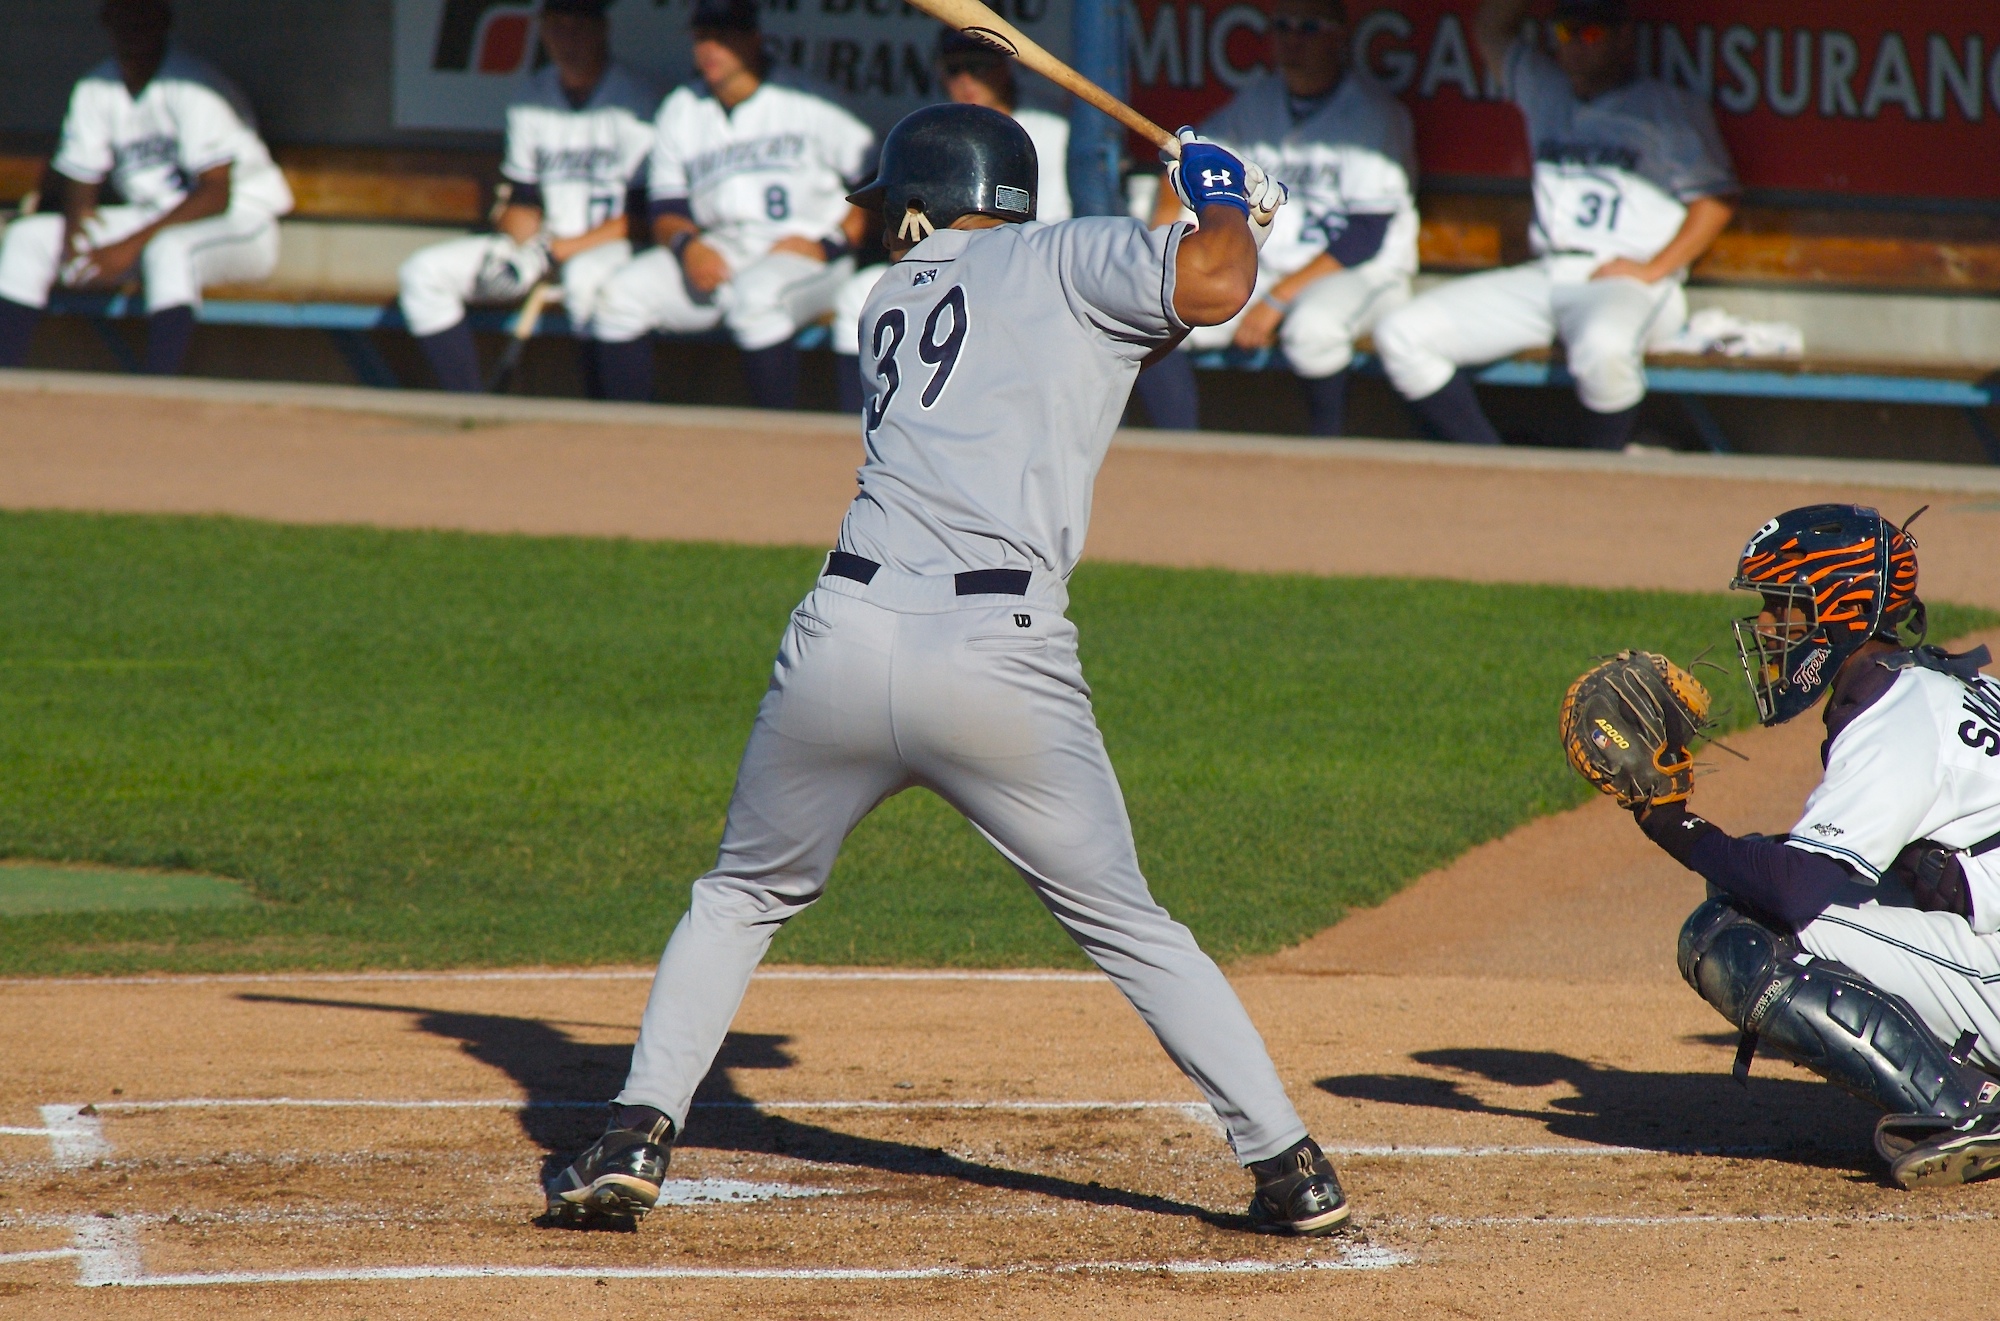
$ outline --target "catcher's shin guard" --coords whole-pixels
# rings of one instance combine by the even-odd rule
[[[2000,1092],[2000,1084],[1937,1041],[1905,1000],[1879,989],[1843,964],[1804,953],[1794,937],[1773,930],[1724,899],[1710,899],[1695,910],[1681,931],[1677,962],[1686,981],[1744,1033],[1736,1064],[1737,1077],[1747,1076],[1751,1055],[1760,1040],[1849,1093],[1897,1116],[1924,1117],[1935,1122],[1954,1123],[1991,1104]]]

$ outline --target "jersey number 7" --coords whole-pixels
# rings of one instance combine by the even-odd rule
[[[918,358],[935,369],[919,400],[925,410],[937,404],[956,365],[970,323],[962,286],[953,286],[928,314],[917,347]],[[902,377],[897,355],[906,337],[907,323],[902,308],[889,308],[877,319],[870,336],[870,348],[876,359],[875,375],[882,385],[867,410],[866,429],[872,431],[879,426],[900,388]],[[941,340],[939,336],[947,310],[950,314],[950,328]]]

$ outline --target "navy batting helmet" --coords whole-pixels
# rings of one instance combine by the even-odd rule
[[[966,214],[984,214],[1015,222],[1032,220],[1036,212],[1038,164],[1035,148],[1026,131],[1008,114],[970,104],[941,104],[918,109],[897,122],[883,141],[876,178],[847,198],[855,206],[883,211],[886,240],[919,241],[933,230],[945,228]]]

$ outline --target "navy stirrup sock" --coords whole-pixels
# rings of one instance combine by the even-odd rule
[[[0,367],[19,367],[25,363],[36,327],[42,314],[40,310],[5,299],[0,299]]]
[[[654,352],[651,336],[642,336],[634,340],[622,342],[599,341],[594,346],[597,380],[603,399],[633,402],[651,402],[654,378]]]
[[[1146,409],[1152,427],[1168,430],[1199,430],[1198,388],[1191,361],[1186,354],[1176,350],[1168,353],[1139,374],[1134,389]]]
[[[754,404],[762,409],[790,410],[796,406],[799,374],[798,353],[790,339],[761,350],[746,350],[742,352],[743,369]]]
[[[1327,377],[1302,380],[1308,400],[1310,434],[1317,436],[1338,436],[1344,433],[1349,370],[1344,369]]]
[[[468,322],[463,320],[446,329],[430,335],[418,336],[417,340],[432,368],[440,389],[452,392],[475,393],[482,390],[475,342]]]
[[[1640,405],[1635,405],[1627,409],[1612,413],[1600,413],[1585,409],[1579,435],[1584,447],[1602,450],[1622,450],[1630,440],[1635,427]]]
[[[1411,401],[1412,408],[1445,441],[1464,444],[1499,445],[1504,442],[1486,416],[1478,401],[1470,372],[1460,368],[1443,388],[1424,398]]]
[[[864,405],[864,394],[860,375],[858,355],[835,354],[834,359],[837,406],[839,411],[852,414],[860,413]]]

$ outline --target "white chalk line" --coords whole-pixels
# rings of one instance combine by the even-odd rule
[[[1494,1228],[1637,1228],[1716,1225],[1860,1225],[1884,1223],[1931,1224],[1993,1221],[2000,1218],[2000,1212],[1947,1212],[1925,1215],[1896,1212],[1865,1213],[1821,1214],[1686,1213],[1667,1215],[1634,1215],[1434,1217],[1420,1223],[1436,1228],[1455,1229]]]
[[[1298,1261],[1234,1260],[1102,1261],[984,1268],[941,1265],[908,1267],[801,1267],[797,1268],[656,1266],[616,1267],[510,1265],[359,1267],[296,1270],[209,1272],[152,1275],[139,1272],[123,1278],[94,1280],[87,1283],[131,1287],[190,1287],[264,1284],[506,1279],[582,1279],[837,1282],[970,1281],[1040,1275],[1109,1274],[1161,1274],[1173,1276],[1260,1276],[1325,1271],[1363,1271],[1387,1269],[1408,1263],[1408,1255],[1378,1247],[1363,1245],[1347,1249],[1338,1257]]]
[[[364,983],[464,983],[650,980],[656,971],[650,967],[639,969],[603,969],[310,973],[145,975],[98,977],[0,978],[0,987],[187,986],[215,984]],[[783,968],[757,971],[753,981],[881,982],[1108,983],[1101,973],[1046,970],[896,970]]]
[[[78,1248],[71,1247],[45,1250],[10,1253],[0,1253],[0,1265],[27,1263],[76,1257],[80,1255]]]
[[[43,1127],[28,1127],[0,1126],[0,1135],[9,1136],[24,1136],[49,1137],[54,1131]]]

